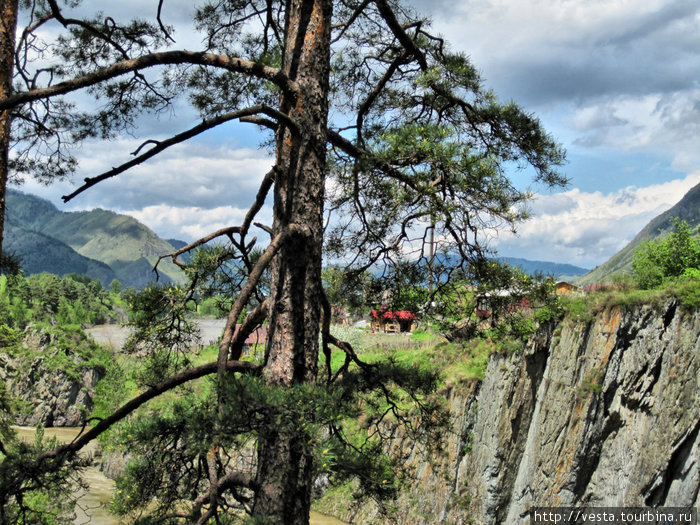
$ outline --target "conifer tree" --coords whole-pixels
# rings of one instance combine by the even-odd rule
[[[415,412],[435,415],[429,396],[436,377],[390,364],[363,363],[348,343],[336,339],[329,330],[330,308],[320,284],[323,252],[359,273],[409,257],[418,266],[430,260],[431,275],[448,275],[456,266],[473,273],[483,259],[480,233],[487,227],[514,226],[524,215],[529,192],[518,189],[508,177],[512,170],[528,168],[536,180],[551,186],[566,182],[557,170],[564,154],[535,118],[513,103],[501,104],[483,85],[475,66],[429,30],[429,23],[395,0],[245,0],[200,3],[193,22],[204,38],[200,51],[178,49],[174,30],[167,26],[168,1],[159,0],[155,19],[119,23],[109,15],[110,4],[99,5],[105,12],[90,18],[73,15],[74,1],[36,0],[27,3],[29,24],[18,43],[17,88],[0,100],[0,109],[28,116],[18,129],[17,147],[28,153],[17,165],[23,169],[65,172],[75,166],[60,137],[109,139],[135,127],[143,115],[164,112],[183,95],[202,116],[201,123],[161,141],[148,140],[122,165],[88,178],[66,200],[207,130],[231,121],[268,130],[276,158],[243,222],[215,232],[167,256],[185,267],[180,257],[215,239],[225,239],[230,247],[218,253],[202,252],[188,268],[193,287],[152,289],[143,301],[141,344],[151,351],[151,365],[141,394],[116,409],[71,444],[40,454],[35,472],[51,471],[71,458],[88,442],[128,417],[132,436],[123,440],[137,456],[122,481],[124,511],[139,508],[159,523],[210,523],[245,511],[261,522],[297,524],[308,523],[313,480],[323,471],[338,483],[354,477],[364,491],[384,499],[394,490],[390,464],[377,440],[391,421],[418,435],[429,426],[415,428]],[[225,283],[232,301],[216,362],[192,368],[183,350],[186,346],[187,304],[198,288],[213,282]],[[181,399],[169,413],[136,419],[132,414],[152,399],[205,376],[216,375],[214,393],[205,400]],[[38,69],[31,60],[41,49],[38,28],[62,27],[55,61]],[[259,365],[241,359],[243,340],[264,321],[267,325],[266,355]],[[32,157],[32,131],[40,124],[51,129],[55,148],[42,157]],[[72,107],[71,94],[83,91],[93,94],[102,104],[96,112]],[[365,412],[365,431],[354,437],[340,420]],[[255,218],[269,193],[273,200],[273,224],[258,225]],[[21,482],[0,491],[4,506],[21,502]],[[256,227],[270,239],[257,254],[250,233]],[[234,261],[244,277],[219,279],[214,274],[229,271]],[[444,257],[429,256],[428,231]],[[332,347],[345,356],[332,368]],[[235,321],[248,312],[238,331]]]

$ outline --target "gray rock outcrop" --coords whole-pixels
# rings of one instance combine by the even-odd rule
[[[471,384],[447,393],[453,425],[443,456],[427,458],[416,449],[404,466],[416,480],[400,494],[396,513],[386,520],[368,507],[338,515],[354,523],[380,522],[406,524],[430,523],[530,524],[530,506],[645,506],[700,506],[700,313],[684,311],[675,299],[660,307],[642,306],[607,309],[588,322],[566,319],[555,326],[543,327],[522,352],[515,355],[492,355],[482,384]]]
[[[22,346],[24,351],[14,354],[0,353],[0,380],[4,381],[10,394],[22,401],[23,409],[15,417],[15,424],[23,426],[36,426],[40,424],[46,427],[78,426],[83,424],[92,407],[95,387],[104,374],[104,370],[99,367],[88,366],[78,352],[73,352],[53,344],[57,341],[52,334],[29,328],[26,332]],[[59,353],[63,353],[62,359],[55,359]],[[86,343],[77,340],[76,345]],[[61,366],[62,362],[71,366]]]

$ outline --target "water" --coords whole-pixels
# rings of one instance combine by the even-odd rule
[[[84,470],[83,477],[88,486],[88,491],[79,490],[76,494],[78,501],[75,524],[88,525],[118,525],[120,520],[107,512],[106,506],[111,498],[115,488],[115,482],[108,478],[93,465]],[[54,436],[60,441],[70,443],[80,432],[80,427],[56,427],[45,429],[45,437]],[[310,519],[310,525],[347,525],[334,518],[325,516],[312,512]],[[34,440],[35,427],[14,427],[20,438],[30,442]],[[96,450],[96,445],[94,441],[83,449],[84,454],[94,454]]]
[[[116,349],[121,349],[131,333],[132,328],[116,324],[106,324],[93,326],[85,330],[98,344],[109,345]],[[202,318],[196,319],[200,332],[201,343],[206,346],[215,343],[221,336],[227,319]]]
[[[115,482],[103,475],[96,466],[89,466],[83,472],[83,479],[88,485],[87,492],[81,489],[76,492],[77,503],[75,524],[108,525],[117,525],[119,520],[108,513],[106,506],[111,498],[115,488]],[[71,442],[80,432],[80,427],[55,427],[45,429],[45,437],[55,436],[60,442]],[[14,427],[20,438],[29,441],[34,441],[35,427]],[[83,449],[83,453],[92,455],[96,452],[97,444],[93,441]]]

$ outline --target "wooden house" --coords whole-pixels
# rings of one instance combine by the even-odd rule
[[[560,281],[555,284],[555,293],[560,295],[564,295],[574,293],[581,293],[581,289],[574,285],[565,281]]]

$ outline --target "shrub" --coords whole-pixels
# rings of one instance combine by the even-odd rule
[[[634,255],[633,266],[633,275],[636,283],[640,288],[647,289],[657,287],[667,278],[680,276],[689,270],[697,276],[697,271],[700,267],[700,240],[694,236],[694,230],[684,221],[674,217],[673,222],[673,231],[661,240],[654,240],[644,243]]]

